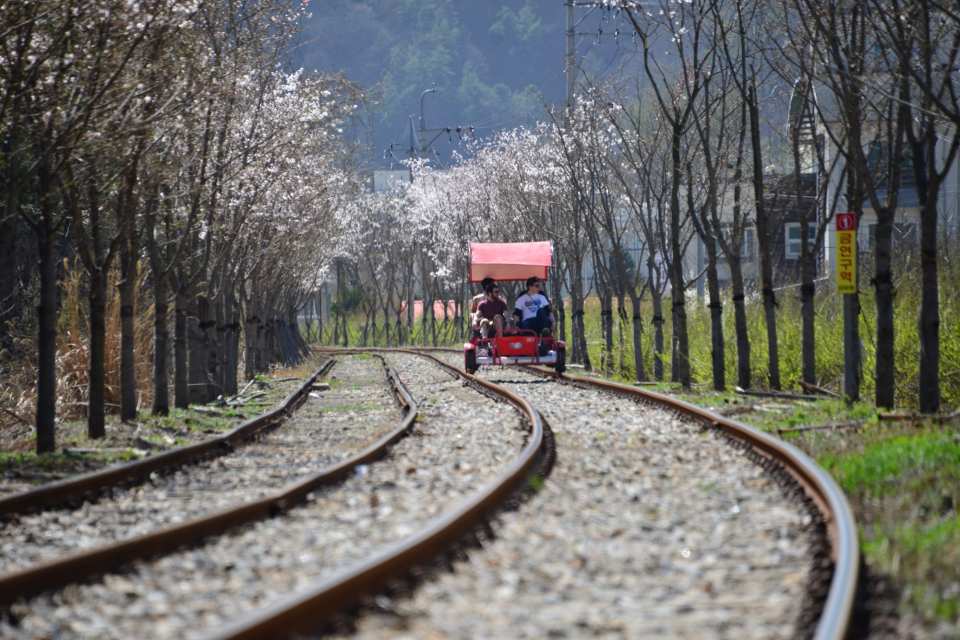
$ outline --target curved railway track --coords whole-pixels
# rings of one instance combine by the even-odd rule
[[[191,445],[175,448],[137,461],[113,466],[60,481],[45,484],[34,489],[0,497],[0,518],[7,519],[39,511],[80,504],[84,500],[96,499],[114,488],[136,485],[149,479],[152,474],[169,473],[182,467],[229,453],[239,446],[276,428],[302,404],[314,383],[334,366],[335,360],[331,358],[272,410],[244,422],[225,434]]]
[[[292,595],[242,617],[232,616],[234,622],[206,633],[208,638],[273,638],[313,632],[377,594],[396,592],[431,567],[448,566],[453,558],[463,557],[463,548],[492,540],[495,534],[489,523],[524,490],[542,483],[530,479],[535,474],[546,476],[554,460],[552,436],[541,413],[527,398],[479,376],[470,376],[447,361],[460,356],[459,352],[395,350],[335,350],[343,354],[371,351],[415,354],[438,365],[485,394],[508,402],[522,415],[527,433],[521,450],[478,489],[398,541],[380,548],[367,558],[357,561],[296,590]],[[594,379],[564,376],[559,382],[611,393],[667,410],[710,431],[716,431],[745,450],[756,463],[807,497],[820,515],[829,541],[830,566],[820,581],[824,590],[814,632],[806,634],[819,639],[844,638],[850,627],[859,558],[854,521],[844,497],[830,477],[795,448],[741,424],[668,397],[640,389]],[[285,511],[325,482],[315,477],[284,493],[259,502],[253,520]],[[200,528],[182,531],[179,543],[167,542],[123,560],[165,553],[184,543],[196,543],[198,537],[214,535],[237,525],[224,514],[217,515],[225,520],[211,530]],[[393,438],[410,429],[416,419],[416,403],[392,372],[391,379],[406,408],[404,426],[389,437]],[[54,572],[27,590],[37,592],[55,587]],[[369,449],[364,463],[357,458],[350,465],[351,470],[384,453]],[[103,573],[102,557],[87,574]],[[553,379],[555,374],[531,370],[537,376]],[[4,593],[6,577],[0,580],[0,594]],[[345,462],[338,473],[349,474]],[[23,589],[29,580],[14,587]]]
[[[520,492],[526,489],[532,474],[547,475],[553,458],[552,439],[541,415],[522,397],[487,381],[474,377],[428,354],[419,354],[490,395],[509,402],[524,416],[529,432],[523,448],[497,475],[451,509],[433,518],[417,531],[382,549],[372,556],[318,582],[290,597],[207,636],[211,639],[231,639],[276,638],[314,631],[372,595],[379,593],[405,579],[418,579],[412,572],[450,561],[449,554],[457,554],[464,544],[475,546],[495,535],[489,523],[504,508],[510,506]],[[416,353],[412,351],[395,350],[401,353]]]
[[[381,579],[388,575],[396,577],[399,572],[410,576],[410,570],[436,561],[438,552],[452,542],[489,532],[487,521],[526,480],[530,472],[543,462],[544,441],[543,429],[537,414],[529,409],[531,420],[526,443],[517,457],[512,455],[502,474],[451,510],[439,514],[414,533],[376,556],[372,561],[364,560],[324,579],[320,595],[314,587],[306,591],[306,609],[286,603],[239,623],[238,628],[213,631],[214,637],[276,637],[316,627],[320,611],[339,612],[346,602],[355,602],[371,588],[382,586]],[[265,517],[287,509],[293,499],[319,495],[318,503],[323,503],[323,493],[316,493],[322,478],[311,478],[280,495],[199,521],[187,523],[170,531],[155,532],[148,540],[134,540],[73,558],[68,558],[0,579],[0,593],[22,595],[58,589],[66,583],[93,576],[132,560],[162,555],[155,563],[161,572],[172,551],[183,544],[195,545],[201,538],[217,535],[244,522]],[[385,441],[376,446],[378,453],[369,451],[327,472],[328,477],[344,471],[353,482],[365,476],[375,476],[380,464],[367,470],[367,465],[383,453]],[[390,375],[408,407],[403,426],[396,431],[410,431],[417,417],[416,402],[405,389],[392,369]],[[63,611],[48,609],[64,599],[43,596],[48,616],[62,617]],[[75,599],[82,591],[95,598],[98,584],[76,588],[66,599]],[[309,530],[317,529],[317,520],[300,521],[290,523]],[[14,609],[22,615],[31,615],[30,603],[21,602]],[[116,574],[107,583],[130,585],[130,579]],[[453,369],[443,366],[444,376],[452,380],[459,376]],[[473,471],[463,469],[470,483],[478,482]],[[457,444],[454,440],[448,458],[455,462]],[[177,553],[189,563],[193,562],[189,553]],[[132,576],[144,575],[142,563]],[[492,385],[476,384],[490,393]],[[83,629],[101,630],[95,625],[87,624]],[[236,620],[236,613],[229,613],[226,620]],[[242,532],[237,534],[238,544],[243,544]],[[524,408],[523,400],[515,399],[518,407]],[[287,523],[287,516],[276,522]],[[298,589],[302,601],[305,592]],[[3,627],[7,632],[16,627]]]
[[[719,435],[739,449],[782,488],[787,499],[806,501],[802,508],[815,515],[810,529],[823,531],[825,540],[817,542],[815,533],[811,548],[810,572],[804,598],[807,602],[797,621],[796,635],[821,639],[847,637],[851,629],[854,605],[858,582],[859,551],[854,520],[846,498],[829,475],[796,448],[748,426],[661,394],[602,380],[577,376],[558,376],[550,370],[531,367],[527,371],[543,379],[617,395],[645,405],[664,409],[687,422]],[[431,357],[445,359],[450,366],[456,366],[462,357],[460,352],[440,349],[424,352]],[[428,625],[423,628],[412,626],[414,633],[447,633],[450,628],[434,629]],[[432,592],[433,596],[458,588],[462,584],[452,581]],[[374,635],[385,632],[384,628],[375,627]],[[516,392],[528,397],[522,386]]]
[[[358,466],[372,463],[385,455],[391,446],[410,432],[417,417],[417,405],[393,371],[383,362],[385,381],[401,410],[401,418],[397,424],[352,455],[318,471],[298,473],[298,469],[276,479],[293,478],[277,490],[273,490],[254,500],[243,501],[222,509],[211,508],[203,515],[145,533],[45,560],[0,576],[0,606],[7,607],[18,600],[107,573],[131,562],[170,553],[185,546],[198,544],[209,537],[219,535],[242,525],[278,515],[305,501],[312,491],[337,483],[350,476]],[[311,376],[302,388],[309,390],[317,376]],[[321,369],[321,373],[328,373],[333,364],[332,360]],[[253,464],[262,464],[263,455],[253,459]],[[127,469],[128,473],[141,474],[139,469]],[[228,475],[229,471],[220,469],[220,475]],[[75,483],[85,489],[86,482]],[[256,481],[255,477],[246,480]]]
[[[815,507],[827,532],[832,567],[825,568],[830,576],[824,576],[828,584],[813,638],[820,640],[846,638],[851,627],[859,577],[860,555],[856,524],[848,500],[833,478],[804,453],[792,445],[747,425],[670,396],[597,378],[566,375],[558,377],[553,371],[539,367],[523,367],[528,371],[538,376],[588,388],[595,388],[644,403],[669,409],[696,423],[721,432],[733,441],[748,449],[755,461],[770,472],[786,474],[802,491]]]

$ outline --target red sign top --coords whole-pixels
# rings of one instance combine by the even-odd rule
[[[836,213],[836,230],[841,231],[847,231],[856,230],[857,225],[856,214],[851,212],[844,213]]]

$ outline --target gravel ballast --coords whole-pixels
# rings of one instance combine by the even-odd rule
[[[167,475],[154,475],[147,484],[114,491],[112,495],[71,510],[61,509],[22,516],[0,525],[0,572],[6,572],[71,552],[129,538],[263,497],[306,475],[316,472],[358,450],[395,425],[400,415],[379,360],[367,357],[340,357],[330,377],[331,389],[323,392],[312,392],[293,416],[258,440],[250,442],[229,454],[183,467]],[[355,420],[356,410],[363,410],[364,421]]]
[[[84,420],[58,420],[56,427],[57,455],[52,457],[27,455],[23,457],[8,457],[0,466],[0,497],[35,489],[41,485],[158,454],[176,447],[202,442],[238,426],[245,420],[267,411],[281,402],[302,384],[303,378],[313,373],[321,362],[316,358],[312,358],[293,368],[276,370],[244,385],[239,394],[226,399],[227,406],[193,405],[186,409],[173,408],[170,415],[164,417],[151,415],[143,409],[132,423],[121,422],[118,415],[107,414],[106,436],[93,440],[88,437]],[[31,451],[35,448],[35,429],[30,422],[11,429],[0,429],[0,448],[8,454]]]
[[[526,432],[518,413],[509,405],[489,399],[421,357],[392,354],[387,357],[420,406],[415,432],[395,445],[387,459],[362,468],[341,485],[315,493],[310,502],[279,517],[251,525],[199,547],[135,566],[129,573],[110,575],[95,584],[79,585],[14,606],[13,612],[21,622],[16,626],[0,626],[0,635],[25,638],[126,638],[147,635],[156,638],[197,637],[235,619],[238,612],[246,612],[301,589],[317,579],[365,557],[382,546],[406,536],[489,480],[521,450]]]
[[[542,491],[517,511],[505,514],[495,528],[498,538],[406,598],[378,602],[382,609],[365,613],[358,621],[355,635],[365,638],[560,638],[564,637],[657,638],[792,638],[810,631],[797,628],[812,562],[809,552],[813,539],[810,515],[794,499],[786,497],[773,478],[718,436],[667,412],[604,393],[551,382],[510,368],[484,370],[481,375],[526,397],[548,419],[556,438],[557,462]]]

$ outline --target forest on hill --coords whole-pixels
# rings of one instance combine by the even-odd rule
[[[362,127],[373,158],[381,159],[392,142],[399,146],[395,156],[402,160],[409,145],[409,115],[418,116],[420,93],[433,86],[439,91],[425,98],[426,123],[429,128],[473,126],[480,137],[499,129],[527,125],[544,117],[544,106],[564,101],[565,82],[563,68],[565,21],[562,1],[506,0],[499,2],[466,2],[455,0],[327,0],[312,2],[310,18],[306,22],[296,62],[308,70],[339,71],[368,91],[370,101]],[[601,69],[609,64],[619,44],[613,39],[580,37],[578,56],[583,67]],[[583,17],[578,29],[598,32],[609,18],[606,11]],[[442,135],[435,146],[440,157],[445,159],[458,143],[455,135]]]

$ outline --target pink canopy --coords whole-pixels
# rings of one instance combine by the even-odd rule
[[[530,275],[545,279],[552,264],[552,244],[548,241],[538,242],[504,243],[470,243],[470,282],[479,282],[486,277],[491,277],[499,281],[514,280],[526,280]]]

